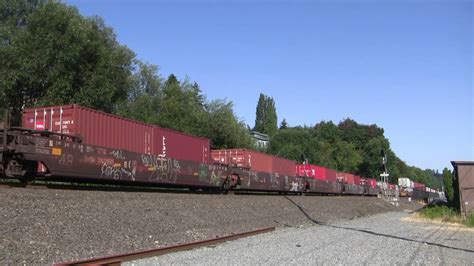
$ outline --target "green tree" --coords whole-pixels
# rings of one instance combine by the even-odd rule
[[[116,113],[119,115],[147,123],[158,124],[158,112],[160,108],[161,98],[161,92],[163,84],[162,78],[158,75],[158,67],[155,65],[147,64],[140,61],[136,60],[136,68],[132,78],[132,86],[130,90],[126,101],[120,103]]]
[[[287,129],[281,129],[273,136],[268,148],[268,152],[275,155],[301,162],[301,157],[307,158],[311,161],[316,157],[314,148],[316,144],[314,140],[308,130],[304,128],[289,128]]]
[[[381,151],[384,150],[387,157],[389,163],[394,158],[390,158],[387,152],[389,149],[389,144],[387,140],[383,137],[374,138],[367,142],[363,149],[363,160],[361,165],[359,169],[359,173],[363,176],[370,177],[378,177],[383,170],[381,169],[382,163]]]
[[[444,184],[444,189],[446,194],[446,198],[451,205],[454,199],[453,177],[453,175],[451,171],[447,168],[444,168],[442,173]]]
[[[259,98],[256,109],[256,117],[254,129],[255,131],[262,132],[263,134],[264,129],[265,109],[266,97],[265,95],[261,93],[259,97]]]
[[[277,122],[277,116],[275,104],[274,99],[263,94],[260,94],[256,110],[256,117],[254,130],[263,133],[267,134],[271,136],[275,135],[278,129]]]
[[[204,125],[206,117],[205,108],[205,101],[197,84],[192,84],[187,80],[180,82],[172,73],[166,81],[162,89],[158,113],[158,124],[161,126],[181,131],[187,133],[197,135],[203,135],[202,125]]]
[[[219,149],[220,148],[249,148],[253,147],[252,141],[248,131],[245,125],[242,121],[239,121],[233,111],[233,106],[232,102],[227,102],[223,100],[214,100],[206,105],[206,110],[208,114],[207,122],[202,126],[205,130],[204,136],[205,136],[211,139],[213,144],[213,148]]]
[[[352,173],[356,173],[360,164],[362,161],[362,156],[357,152],[354,144],[343,141],[338,141],[333,144],[332,158],[334,159],[335,163],[335,169],[346,172]]]
[[[18,121],[22,108],[38,105],[53,105],[77,103],[84,106],[111,112],[115,110],[117,103],[126,99],[130,85],[134,52],[118,43],[112,29],[105,26],[100,18],[85,18],[80,15],[76,8],[60,3],[51,1],[44,4],[30,5],[32,8],[23,9],[23,5],[17,5],[20,11],[17,15],[11,11],[8,21],[21,21],[21,27],[14,30],[15,32],[1,37],[7,41],[2,42],[0,49],[0,73],[2,77],[0,85],[5,96],[4,104],[13,107],[14,115]],[[26,3],[38,3],[33,0]]]
[[[289,126],[286,120],[287,119],[283,119],[280,125],[280,128],[278,129],[287,129]]]

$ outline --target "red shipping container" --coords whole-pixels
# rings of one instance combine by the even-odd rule
[[[278,174],[281,176],[295,176],[295,163],[294,161],[271,155],[247,149],[226,149],[222,150],[212,150],[211,155],[212,161],[237,167],[249,168],[254,171]]]
[[[248,168],[252,169],[253,171],[271,173],[272,171],[273,160],[273,156],[263,153],[251,150],[243,149],[226,149],[222,150],[211,150],[211,157],[214,162],[217,162],[235,167],[239,167]]]
[[[295,161],[290,160],[275,156],[273,156],[272,167],[272,173],[277,173],[281,176],[295,176],[295,165],[296,165]]]
[[[156,127],[154,129],[154,148],[155,153],[163,157],[196,162],[207,164],[209,163],[210,153],[210,141],[209,139],[192,136],[174,130]]]
[[[355,184],[355,179],[353,174],[347,173],[341,173],[339,174],[344,176],[344,179],[345,183],[350,184]]]
[[[337,171],[329,168],[325,168],[326,170],[325,176],[325,180],[332,182],[336,182],[337,178]],[[321,168],[323,168],[322,166]]]
[[[371,178],[368,178],[366,179],[368,184],[373,188],[376,188],[377,184],[376,180]]]
[[[336,180],[336,171],[332,169],[327,168],[320,166],[309,164],[299,164],[297,168],[297,173],[299,176],[308,177],[315,179],[322,180],[327,180],[333,182],[337,181]]]
[[[143,154],[163,154],[163,136],[165,136],[166,155],[171,158],[202,163],[208,163],[210,148],[210,140],[192,136],[125,118],[76,105],[66,105],[64,106],[59,106],[25,109],[23,113],[23,127],[38,130],[46,130],[54,132],[80,136],[85,144],[107,147],[113,149],[120,149]]]
[[[38,130],[45,130],[53,132],[80,136],[85,144],[101,146],[111,148],[127,150],[133,152],[149,154],[153,153],[153,126],[143,123],[123,118],[91,109],[81,107],[77,105],[67,105],[50,107],[25,109],[23,113],[23,127]]]
[[[297,175],[303,177],[308,177],[315,178],[316,174],[316,169],[315,165],[307,164],[298,164],[297,167]]]
[[[361,184],[361,177],[356,175],[353,175],[354,181],[354,183],[352,184],[359,185]]]

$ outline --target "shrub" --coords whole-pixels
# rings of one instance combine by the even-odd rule
[[[421,216],[431,219],[441,219],[442,221],[449,222],[455,222],[459,220],[459,215],[456,211],[455,209],[451,208],[446,205],[435,205],[431,206],[428,206],[421,210],[420,212]]]
[[[471,213],[470,215],[466,217],[466,221],[465,222],[466,226],[470,227],[474,227],[474,213]]]

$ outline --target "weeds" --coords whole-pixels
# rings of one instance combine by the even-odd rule
[[[468,216],[467,217],[465,222],[466,226],[470,227],[474,227],[474,213],[472,213]]]
[[[426,207],[422,209],[419,213],[422,217],[435,220],[440,220],[444,222],[458,223],[463,224],[469,227],[474,227],[474,213],[473,213],[464,219],[457,210],[444,204],[440,205],[431,205]]]

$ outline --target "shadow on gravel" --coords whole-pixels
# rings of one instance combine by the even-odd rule
[[[72,182],[44,181],[44,180],[27,183],[22,183],[15,180],[10,180],[0,179],[0,187],[13,188],[47,189],[69,190],[88,191],[104,191],[121,192],[154,193],[186,194],[222,194],[222,191],[218,188],[211,189],[185,188],[173,186],[165,187],[152,186],[150,187],[134,185],[103,183],[98,182],[96,183]]]
[[[363,229],[359,229],[355,228],[332,225],[318,221],[314,219],[305,211],[303,207],[302,207],[290,198],[286,196],[283,197],[294,205],[304,214],[309,221],[318,225],[323,226],[334,228],[342,229],[351,231],[355,231],[368,234],[390,238],[395,239],[411,242],[430,245],[449,249],[462,251],[472,253],[474,253],[474,250],[460,248],[448,246],[441,244],[423,241],[411,239],[403,237],[379,233]]]

